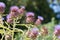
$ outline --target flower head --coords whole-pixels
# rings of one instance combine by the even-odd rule
[[[19,8],[18,6],[11,6],[10,9],[10,11],[14,12],[18,12]]]
[[[6,7],[5,4],[6,3],[0,2],[0,7],[6,8],[4,7]]]
[[[4,13],[5,7],[6,7],[4,3],[2,2],[0,2],[0,13]]]
[[[35,27],[34,29],[33,27],[31,31],[32,33],[37,35],[39,30],[39,29]]]
[[[12,36],[10,34],[6,34],[5,37],[5,39],[10,40],[12,39]]]
[[[41,24],[42,22],[41,23],[40,19],[37,19],[35,23],[36,26],[37,24],[37,26]]]
[[[11,24],[12,22],[13,24],[13,19],[12,19],[10,14],[8,15],[7,16],[7,22]]]
[[[39,19],[43,21],[44,19],[42,16],[38,16],[38,20]]]
[[[18,11],[18,12],[20,15],[24,13],[25,9],[25,6],[21,6],[21,7]]]
[[[20,8],[18,11],[19,15],[22,15],[23,14],[25,10],[24,10]]]
[[[60,29],[60,25],[56,25],[55,28],[55,30],[59,30]]]
[[[26,23],[31,23],[29,24],[34,23],[34,18],[28,17],[26,19]]]
[[[34,17],[34,13],[32,12],[27,12],[26,15],[26,17]]]
[[[7,19],[7,22],[11,24],[12,22],[13,24],[13,19]]]
[[[56,25],[54,30],[54,34],[57,36],[60,36],[60,25]]]
[[[31,30],[27,32],[27,36],[30,38],[34,39],[38,36],[39,32],[39,29],[37,28],[32,28]]]
[[[32,12],[27,12],[26,15],[26,23],[34,23],[35,18],[34,17],[34,13]]]
[[[35,23],[35,25],[40,25],[44,19],[43,18],[42,16],[38,16],[38,18]]]
[[[45,26],[43,27],[42,27],[41,31],[41,35],[45,36],[46,35],[48,34],[48,30]]]

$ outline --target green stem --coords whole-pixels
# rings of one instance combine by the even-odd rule
[[[0,14],[0,24],[2,24],[3,25],[2,14]]]
[[[12,40],[14,40],[14,34],[15,28],[16,22],[15,24],[15,20],[14,18],[13,25],[13,29],[12,36]]]
[[[1,40],[3,40],[4,36],[3,34]]]
[[[56,40],[56,36],[54,34],[53,36],[53,40]]]

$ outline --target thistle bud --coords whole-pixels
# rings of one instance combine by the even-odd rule
[[[4,13],[5,9],[5,4],[2,2],[0,2],[0,13]]]
[[[12,22],[13,24],[13,19],[12,19],[10,14],[8,15],[7,16],[7,22],[11,24]]]
[[[20,14],[24,13],[25,9],[25,6],[20,6],[22,7],[18,10],[19,14]]]
[[[13,24],[13,20],[11,19],[7,19],[7,22],[11,24],[12,22]]]
[[[32,12],[27,12],[26,15],[26,23],[34,23],[35,18],[34,17],[34,13]]]
[[[37,28],[32,28],[31,30],[27,32],[27,37],[34,39],[38,36],[39,32],[39,29]]]
[[[12,6],[10,9],[10,13],[12,17],[13,18],[14,18],[18,17],[19,13],[18,12],[19,9],[18,6]]]
[[[38,16],[38,18],[35,23],[35,25],[40,25],[44,19],[43,18],[42,16]]]
[[[43,27],[42,27],[41,31],[41,35],[45,36],[46,35],[48,34],[48,30],[45,26]]]
[[[32,12],[27,12],[26,15],[26,17],[34,17],[34,13]]]
[[[12,36],[8,34],[6,36],[5,34],[5,39],[8,40],[12,40]]]
[[[60,36],[60,25],[56,25],[54,30],[54,34],[57,36]]]
[[[18,12],[19,9],[18,6],[11,6],[10,11],[11,12]]]
[[[21,8],[18,10],[19,15],[23,15],[23,14],[25,10]]]

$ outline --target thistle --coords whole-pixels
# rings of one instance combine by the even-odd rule
[[[39,29],[37,28],[32,28],[31,30],[27,31],[26,35],[27,33],[27,37],[31,38],[32,39],[36,39],[39,33]]]
[[[38,18],[35,23],[35,25],[40,25],[44,19],[42,16],[38,16]]]
[[[6,34],[5,37],[6,40],[12,40],[12,36],[10,34]]]
[[[0,3],[0,14],[3,13],[4,13],[5,9],[6,5],[5,7],[5,3],[1,2]]]
[[[34,23],[34,18],[35,20],[34,16],[35,16],[33,12],[27,12],[26,15],[26,23]]]
[[[41,29],[41,35],[44,36],[48,35],[48,30],[44,25]]]

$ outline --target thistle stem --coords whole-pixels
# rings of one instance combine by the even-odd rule
[[[15,24],[15,20],[14,18],[13,25],[13,29],[12,36],[12,40],[14,40],[14,34],[15,28],[16,22]]]
[[[2,24],[3,25],[2,14],[0,14],[0,24]]]

